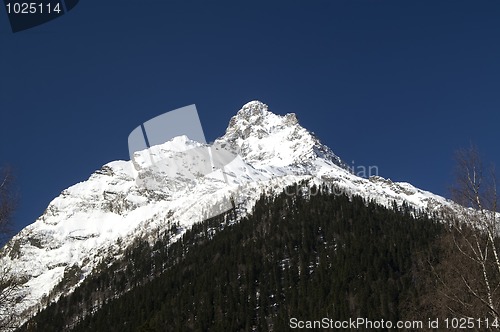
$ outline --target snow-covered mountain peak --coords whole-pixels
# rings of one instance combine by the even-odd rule
[[[295,114],[278,115],[271,112],[266,104],[259,101],[251,101],[243,106],[231,120],[224,136],[219,139],[229,143],[231,147],[241,155],[244,160],[258,168],[271,164],[277,166],[286,166],[313,160],[319,157],[329,161],[338,166],[345,168],[345,164],[329,148],[324,145],[310,132],[300,125]]]
[[[182,135],[173,138],[170,140],[162,144],[154,146],[147,150],[156,149],[158,149],[166,151],[168,150],[178,152],[185,151],[191,148],[198,147],[202,145],[202,143],[195,141],[191,139],[187,136],[186,135]]]
[[[229,139],[236,139],[238,138],[245,139],[251,136],[255,136],[261,138],[269,135],[288,127],[290,127],[298,124],[295,114],[289,114],[282,116],[272,113],[269,109],[267,105],[259,101],[251,101],[243,106],[230,121],[225,136]]]
[[[170,140],[162,144],[151,146],[150,148],[140,151],[135,152],[132,159],[135,169],[138,171],[142,169],[147,168],[154,164],[166,159],[170,159],[186,151],[196,148],[202,147],[205,144],[189,139],[186,135],[182,135],[173,138]]]
[[[249,102],[242,106],[242,108],[237,112],[236,116],[239,117],[257,116],[270,115],[271,113],[267,104],[257,100],[254,100]]]

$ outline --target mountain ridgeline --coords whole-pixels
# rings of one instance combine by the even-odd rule
[[[93,173],[88,179],[64,190],[36,221],[19,232],[0,251],[0,267],[9,278],[17,280],[15,287],[0,288],[0,312],[0,330],[6,317],[10,332],[22,325],[21,331],[91,331],[260,330],[283,331],[291,318],[310,320],[325,317],[339,319],[365,316],[380,319],[422,318],[419,310],[426,310],[425,317],[434,317],[437,308],[452,308],[454,304],[436,296],[436,279],[426,271],[440,263],[440,252],[453,257],[453,237],[438,237],[442,230],[451,231],[443,213],[460,211],[454,202],[404,182],[396,182],[374,175],[367,178],[354,173],[333,151],[299,123],[296,114],[276,115],[263,102],[253,101],[244,105],[230,121],[225,133],[210,145],[194,141],[184,135],[135,153],[130,161],[112,161]],[[232,151],[215,170],[205,151]],[[456,284],[456,274],[442,264],[441,283]],[[478,269],[473,264],[463,270],[475,281]],[[462,289],[456,288],[452,298],[479,308],[462,299]],[[455,256],[449,266],[456,267],[464,259]]]
[[[280,194],[272,196],[262,194],[249,213],[241,218],[242,211],[236,209],[192,226],[177,242],[171,239],[181,232],[175,223],[151,241],[138,238],[113,260],[105,261],[72,292],[44,308],[21,327],[19,331],[284,331],[290,330],[290,319],[317,320],[327,317],[337,320],[347,320],[354,317],[396,321],[414,316],[425,295],[420,284],[424,281],[418,269],[420,257],[433,256],[436,241],[445,230],[445,225],[405,204],[388,208],[359,196],[347,196],[325,185],[317,186],[302,182],[289,187]],[[61,283],[75,283],[79,280],[78,269],[68,269]]]

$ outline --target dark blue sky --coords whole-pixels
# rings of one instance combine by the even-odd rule
[[[82,1],[71,12],[47,24],[16,34],[11,33],[4,7],[0,12],[0,122],[0,164],[10,163],[16,170],[21,201],[15,221],[18,229],[34,221],[63,189],[85,179],[103,164],[116,159],[128,159],[127,136],[137,125],[157,115],[190,104],[196,103],[208,141],[222,135],[231,116],[246,102],[256,99],[266,102],[275,113],[295,112],[303,126],[313,131],[347,163],[361,166],[377,165],[381,176],[407,182],[445,196],[452,180],[453,152],[474,142],[488,160],[500,165],[499,147],[500,89],[500,2],[496,1],[265,1]]]

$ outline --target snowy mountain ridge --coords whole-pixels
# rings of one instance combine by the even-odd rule
[[[378,177],[362,178],[352,174],[342,160],[312,134],[301,126],[293,113],[282,116],[271,113],[266,105],[257,100],[244,105],[230,121],[225,134],[213,143],[217,145],[230,147],[236,153],[223,168],[204,176],[197,174],[198,167],[185,162],[186,151],[207,146],[182,135],[167,142],[136,153],[132,161],[116,161],[106,164],[86,181],[76,184],[65,190],[50,203],[43,215],[12,238],[1,251],[0,264],[22,279],[22,287],[16,292],[18,300],[11,309],[23,321],[60,295],[70,292],[105,259],[119,254],[121,250],[139,236],[154,241],[154,233],[174,223],[179,225],[178,238],[195,223],[204,220],[207,213],[223,212],[231,199],[249,211],[262,192],[271,195],[282,192],[285,187],[303,180],[318,184],[327,183],[349,194],[356,194],[390,207],[395,200],[400,206],[404,202],[413,207],[430,211],[452,203],[441,197],[414,187],[407,183],[397,183]],[[79,280],[60,291],[53,290],[69,271],[77,271]],[[155,169],[147,166],[146,154],[160,161]],[[182,167],[173,172],[171,164],[183,159]]]

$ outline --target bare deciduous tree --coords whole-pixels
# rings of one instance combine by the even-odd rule
[[[11,217],[16,205],[16,201],[17,201],[13,187],[14,180],[12,171],[9,167],[5,167],[0,169],[0,234],[3,238],[1,240],[5,240],[5,237],[10,235],[11,231]]]
[[[481,274],[480,282],[461,277],[463,284],[467,292],[481,303],[492,317],[498,319],[500,315],[499,311],[500,307],[498,292],[500,284],[500,263],[498,247],[498,223],[499,219],[497,205],[498,201],[497,192],[497,186],[494,168],[484,169],[477,148],[472,147],[457,152],[457,185],[453,191],[453,198],[460,206],[457,220],[453,224],[459,239],[455,241],[455,246],[462,256],[474,264]],[[464,222],[471,231],[464,234]]]
[[[14,328],[15,317],[12,312],[12,306],[16,299],[16,293],[20,286],[20,283],[16,275],[14,275],[7,266],[0,261],[0,330],[8,330]],[[10,236],[12,231],[11,224],[11,218],[15,208],[17,199],[13,185],[14,181],[13,174],[10,168],[6,167],[0,169],[0,235],[2,243]]]
[[[495,319],[500,319],[500,261],[499,222],[497,188],[495,173],[493,167],[485,169],[482,163],[476,148],[472,147],[457,152],[456,186],[452,190],[452,198],[459,205],[446,215],[450,231],[440,239],[440,255],[439,264],[434,264],[431,268],[437,282],[437,295],[435,299],[440,307],[444,309],[454,317],[490,318]]]

